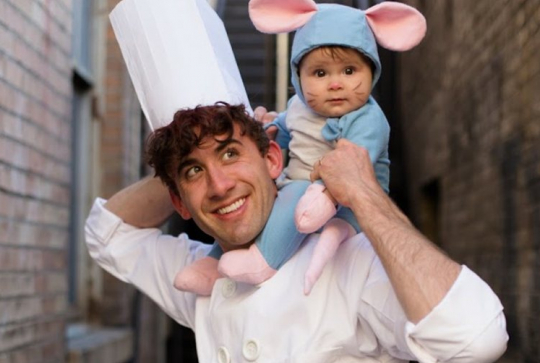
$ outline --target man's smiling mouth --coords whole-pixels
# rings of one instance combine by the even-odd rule
[[[237,210],[238,209],[245,203],[246,199],[247,198],[242,198],[240,199],[228,206],[223,208],[218,209],[218,214],[222,215],[230,213]]]

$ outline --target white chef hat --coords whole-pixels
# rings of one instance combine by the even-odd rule
[[[250,113],[252,113],[244,86],[224,27],[222,22],[206,0],[122,0],[113,10],[110,15],[110,20],[143,111],[153,130],[166,125],[172,121],[174,113],[183,108],[193,108],[198,105],[211,105],[218,101],[224,101],[231,104],[244,104]]]

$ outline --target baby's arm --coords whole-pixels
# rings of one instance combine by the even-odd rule
[[[390,127],[384,114],[380,108],[374,100],[370,98],[364,107],[349,114],[342,117],[339,122],[342,130],[340,138],[346,139],[364,148],[368,151],[372,164],[375,165],[381,156],[387,151],[390,133]]]
[[[276,141],[282,149],[288,149],[289,142],[291,141],[291,136],[285,122],[286,118],[286,112],[281,112],[283,113],[278,114],[276,118],[270,123],[266,123],[264,127],[268,134],[275,134],[274,141]],[[276,128],[276,131],[270,131],[274,128]]]
[[[322,132],[323,136],[329,141],[336,141],[342,138],[346,139],[368,150],[372,162],[378,172],[379,181],[386,191],[388,187],[388,177],[387,150],[390,129],[383,112],[371,97],[364,106],[338,119],[329,119]],[[311,233],[322,227],[336,212],[335,200],[325,188],[321,181],[317,181],[310,187],[300,201],[296,209],[295,219],[297,227],[302,233]],[[324,163],[324,157],[317,162]]]
[[[333,257],[340,244],[359,231],[359,226],[350,209],[344,208],[339,210],[335,218],[331,218],[336,212],[336,201],[320,180],[310,186],[297,207],[296,221],[299,229],[305,233],[316,230],[324,225],[322,232],[305,275],[304,292],[308,295],[322,272],[329,259]],[[331,127],[331,132],[339,138],[346,138],[368,149],[373,165],[383,156],[387,157],[387,148],[389,133],[389,129],[387,121],[379,107],[375,103],[373,108],[370,104],[337,120],[328,120],[335,123]],[[317,164],[322,165],[324,161],[324,156]]]
[[[262,107],[258,107],[255,111],[254,115],[255,119],[262,122],[266,131],[270,138],[278,143],[282,149],[288,149],[291,138],[290,132],[286,124],[287,110],[280,112],[279,114],[273,111],[271,112],[266,112],[266,109]],[[287,108],[288,109],[295,96],[294,96],[289,99],[287,104]]]

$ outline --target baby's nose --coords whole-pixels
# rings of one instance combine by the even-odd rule
[[[331,81],[329,85],[329,89],[333,90],[337,90],[342,88],[341,82],[337,81]]]

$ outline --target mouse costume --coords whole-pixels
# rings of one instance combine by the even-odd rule
[[[276,140],[281,147],[289,150],[289,162],[278,182],[281,192],[287,192],[288,199],[276,201],[270,218],[263,233],[249,253],[245,251],[234,251],[227,253],[220,263],[220,269],[228,276],[255,284],[264,281],[258,278],[246,279],[242,277],[251,276],[248,269],[265,270],[264,261],[271,269],[278,269],[299,247],[304,233],[310,233],[318,230],[334,216],[346,222],[330,221],[335,224],[327,233],[324,228],[320,243],[325,245],[315,250],[312,264],[306,273],[305,292],[309,293],[325,265],[340,243],[353,233],[358,233],[360,228],[351,210],[346,208],[337,209],[323,192],[325,188],[321,181],[308,186],[313,165],[335,147],[337,140],[344,138],[367,149],[380,185],[385,191],[389,192],[389,164],[388,147],[390,128],[383,112],[372,96],[359,108],[337,118],[327,118],[316,113],[307,105],[301,85],[299,65],[303,58],[313,50],[327,46],[353,49],[369,60],[372,66],[372,87],[377,83],[381,73],[381,66],[377,50],[377,42],[391,50],[404,51],[416,46],[424,36],[426,29],[425,19],[418,11],[404,4],[387,2],[375,6],[364,11],[347,6],[332,4],[316,4],[310,0],[289,1],[285,0],[250,0],[250,17],[258,30],[268,33],[278,33],[296,30],[291,53],[291,80],[296,92],[289,102],[286,112],[280,114],[272,124],[278,127]],[[289,229],[289,235],[282,228],[291,222],[291,210],[297,207],[294,215],[297,231]],[[241,263],[245,259],[261,261],[256,268]],[[353,227],[355,231],[347,231],[347,224]]]

